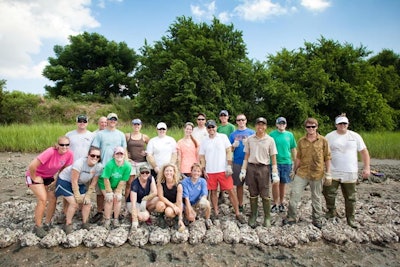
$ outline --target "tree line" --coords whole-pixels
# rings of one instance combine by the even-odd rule
[[[43,72],[43,76],[54,82],[54,86],[45,86],[46,98],[65,98],[74,101],[85,101],[107,103],[119,97],[125,99],[123,103],[128,103],[130,110],[127,115],[138,117],[153,123],[162,120],[169,124],[178,126],[187,121],[191,121],[198,112],[204,112],[210,118],[216,118],[219,111],[224,108],[234,115],[244,112],[250,120],[262,115],[272,122],[278,116],[287,117],[289,126],[299,127],[307,117],[315,117],[323,123],[332,124],[333,118],[344,111],[351,120],[352,127],[358,130],[399,130],[400,104],[400,56],[391,50],[385,49],[375,56],[363,46],[355,47],[349,43],[341,43],[321,37],[315,42],[305,42],[303,47],[293,50],[283,49],[275,54],[267,55],[265,61],[251,60],[247,57],[246,45],[241,31],[236,30],[232,24],[226,25],[215,19],[210,23],[194,23],[192,19],[182,16],[170,25],[166,35],[151,45],[146,42],[137,52],[127,46],[125,42],[110,41],[100,34],[86,32],[69,38],[70,42],[67,46],[54,45],[55,56],[48,59],[48,63]],[[0,102],[13,94],[3,91],[5,83],[4,79],[1,84]],[[5,118],[4,109],[2,103],[0,114]]]

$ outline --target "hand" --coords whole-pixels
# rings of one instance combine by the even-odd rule
[[[114,196],[113,192],[107,192],[105,195],[105,201],[108,202],[112,202],[114,197]]]
[[[79,194],[80,195],[75,194],[77,195],[74,195],[75,199],[78,204],[82,204],[84,201],[84,197],[83,196]]]
[[[281,182],[280,181],[280,180],[279,176],[277,172],[273,172],[272,175],[272,180],[273,184]]]
[[[238,140],[235,140],[232,145],[234,148],[237,148],[239,145],[240,144]]]
[[[56,187],[56,181],[55,179],[52,183],[47,186],[47,190],[50,191],[54,191]]]
[[[325,175],[324,186],[330,186],[332,183],[332,178],[331,173],[326,172]]]
[[[133,221],[131,227],[131,232],[133,229],[133,231],[137,230],[138,226],[138,221]]]
[[[121,202],[122,200],[122,194],[120,193],[115,193],[114,196],[118,202]]]
[[[83,204],[86,205],[90,205],[91,204],[91,200],[90,195],[86,194],[83,199]]]
[[[147,200],[143,200],[142,198],[142,202],[140,204],[140,211],[146,211],[147,204]]]
[[[239,176],[240,181],[243,182],[244,181],[246,176],[246,171],[247,173],[246,169],[241,169]]]
[[[227,178],[228,177],[231,176],[233,173],[232,166],[231,165],[227,165],[225,174]]]
[[[293,180],[294,180],[296,173],[293,171],[291,171],[289,177],[290,175],[290,179]]]

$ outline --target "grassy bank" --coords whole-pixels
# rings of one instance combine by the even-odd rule
[[[9,151],[38,153],[55,143],[58,136],[62,136],[67,132],[76,128],[76,124],[47,124],[39,124],[31,125],[21,124],[3,125],[0,129],[0,151],[5,152]],[[382,159],[400,159],[400,132],[360,132],[366,143],[372,157]],[[169,128],[167,134],[178,140],[183,137],[183,130],[179,128]],[[155,126],[144,125],[142,132],[153,138],[156,134]],[[119,122],[119,129],[123,132],[131,132],[131,124]],[[295,130],[294,133],[296,140],[304,134],[304,130]],[[92,124],[87,127],[91,130],[95,130],[97,126]],[[273,130],[270,127],[268,131]]]

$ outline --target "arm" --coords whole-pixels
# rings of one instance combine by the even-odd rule
[[[43,184],[43,180],[38,176],[36,176],[36,172],[37,168],[41,165],[41,163],[36,157],[29,165],[28,167],[30,175],[30,177],[34,182],[41,183]]]
[[[76,201],[79,204],[83,203],[83,199],[80,193],[79,188],[78,182],[79,178],[79,174],[80,174],[76,169],[72,169],[71,172],[71,182],[73,194]]]
[[[182,221],[183,217],[182,216],[182,200],[183,192],[183,188],[181,184],[178,184],[177,189],[177,197],[176,195],[177,200],[176,205],[178,209],[177,209],[179,217],[179,221]]]
[[[369,152],[367,148],[364,149],[360,151],[360,152],[362,159],[363,163],[363,167],[362,176],[364,179],[368,178],[370,174],[370,157]]]
[[[137,197],[137,193],[133,191],[130,192],[130,197],[132,208],[131,212],[132,216],[132,222],[138,222],[138,216],[136,207]]]
[[[176,164],[177,160],[177,152],[173,152],[171,155],[170,163],[175,164]]]

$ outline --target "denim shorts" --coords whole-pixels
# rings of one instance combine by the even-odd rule
[[[290,177],[290,173],[292,169],[292,164],[278,164],[278,171],[280,179],[280,183],[285,184],[290,183],[291,181]]]

